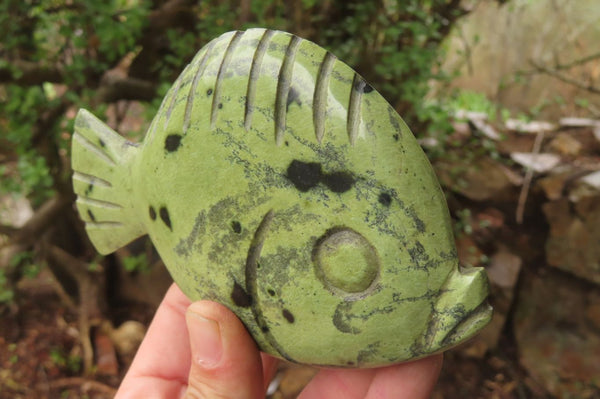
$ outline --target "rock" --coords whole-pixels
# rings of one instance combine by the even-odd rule
[[[505,198],[511,195],[511,189],[515,187],[515,183],[509,169],[500,163],[493,160],[487,157],[483,157],[472,160],[463,157],[452,161],[447,161],[441,160],[434,165],[435,169],[442,184],[472,200],[477,201],[483,201],[492,199]]]
[[[98,374],[109,376],[118,376],[118,364],[116,356],[115,349],[111,340],[105,333],[98,329],[94,335],[94,350],[96,361],[96,369]]]
[[[562,129],[554,135],[550,133],[551,140],[547,147],[550,152],[556,152],[573,159],[578,166],[583,166],[590,161],[597,167],[598,163],[598,156],[600,149],[600,142],[595,136],[595,129],[600,128],[600,125],[595,127],[577,128]]]
[[[586,283],[555,273],[550,272],[543,276],[531,276],[522,284],[519,294],[519,300],[514,319],[514,329],[520,356],[520,362],[534,380],[557,397],[585,398],[588,392],[600,390],[600,381],[597,377],[600,373],[600,335],[597,329],[591,328],[588,318],[590,312],[595,313],[594,304],[589,304],[591,291],[596,302],[600,293],[597,288],[591,290]]]
[[[505,249],[501,248],[498,252],[493,255],[491,259],[490,266],[486,268],[490,282],[491,289],[490,302],[494,309],[492,320],[473,340],[469,342],[469,346],[463,349],[464,353],[471,357],[482,358],[488,351],[496,348],[500,338],[510,311],[515,294],[515,288],[521,268],[522,262],[521,258]]]
[[[110,338],[120,356],[133,356],[137,350],[145,335],[146,329],[142,323],[136,321],[130,320],[121,324],[118,328],[114,329],[109,327],[108,330]]]
[[[524,133],[538,133],[543,131],[546,132],[550,131],[555,130],[556,126],[551,123],[543,121],[536,121],[526,122],[521,120],[515,119],[509,119],[505,121],[505,128],[509,130],[516,131]]]
[[[571,220],[569,200],[565,198],[561,198],[561,199],[543,204],[543,209],[550,227],[550,236],[557,236],[566,230],[570,224]]]
[[[565,186],[575,171],[570,167],[568,168],[561,168],[561,170],[556,169],[551,171],[551,173],[544,177],[539,180],[537,184],[541,187],[544,192],[546,196],[549,200],[557,200],[563,197],[563,193]]]
[[[600,195],[600,173],[596,172],[592,173],[587,173],[584,171],[575,176],[574,176],[572,184],[570,184],[567,196],[571,202],[576,203],[587,200],[587,198],[594,197]]]
[[[471,235],[465,234],[460,234],[456,240],[457,251],[460,265],[464,267],[476,267],[480,266],[481,260],[484,253],[478,248]]]
[[[535,172],[540,173],[548,172],[550,170],[556,167],[560,163],[561,159],[558,155],[550,153],[540,153],[536,154],[532,153],[516,153],[511,153],[511,158],[516,162],[526,168],[532,168]]]
[[[543,209],[550,227],[550,231],[546,246],[547,262],[551,265],[600,285],[600,194],[594,196],[581,198],[574,206],[568,199],[564,198],[544,204]]]
[[[559,154],[573,157],[579,155],[582,149],[582,144],[576,139],[570,135],[566,133],[559,133],[550,143],[550,148]]]
[[[522,263],[521,258],[505,249],[502,249],[494,254],[491,259],[490,265],[486,270],[491,284],[497,287],[501,290],[506,290],[507,296],[512,297],[512,292],[517,282]]]
[[[17,228],[21,227],[30,219],[33,214],[33,211],[29,202],[26,198],[13,195],[5,195],[0,198],[0,224],[5,224]]]

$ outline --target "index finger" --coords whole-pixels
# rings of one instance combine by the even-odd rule
[[[185,320],[186,309],[191,303],[188,299],[174,283],[169,289],[160,305],[131,366],[120,387],[116,397],[121,399],[142,397],[151,392],[158,397],[179,397],[185,390],[191,363],[189,338]]]

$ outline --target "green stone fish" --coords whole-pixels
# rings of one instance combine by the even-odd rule
[[[72,153],[74,191],[78,194],[77,207],[93,245],[105,255],[148,233],[176,283],[191,300],[208,299],[227,305],[241,319],[263,352],[295,362],[323,366],[350,367],[376,367],[418,358],[447,349],[474,335],[491,319],[491,308],[487,303],[488,285],[484,269],[459,267],[447,205],[428,159],[399,115],[361,76],[320,46],[287,33],[262,29],[225,33],[202,48],[170,88],[141,145],[130,143],[84,109],[76,117]]]

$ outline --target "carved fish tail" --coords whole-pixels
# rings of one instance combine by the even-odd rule
[[[102,255],[112,252],[145,233],[145,229],[136,213],[133,200],[133,167],[136,156],[140,151],[134,143],[129,142],[89,112],[81,108],[76,118],[72,146],[73,184],[77,199],[76,203],[80,216],[85,223],[87,232],[93,244]]]

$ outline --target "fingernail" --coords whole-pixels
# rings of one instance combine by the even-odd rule
[[[215,321],[204,317],[189,309],[186,315],[186,320],[190,336],[190,340],[193,359],[197,364],[204,368],[213,368],[218,365],[221,359],[223,350],[222,347],[222,342],[219,324]]]

